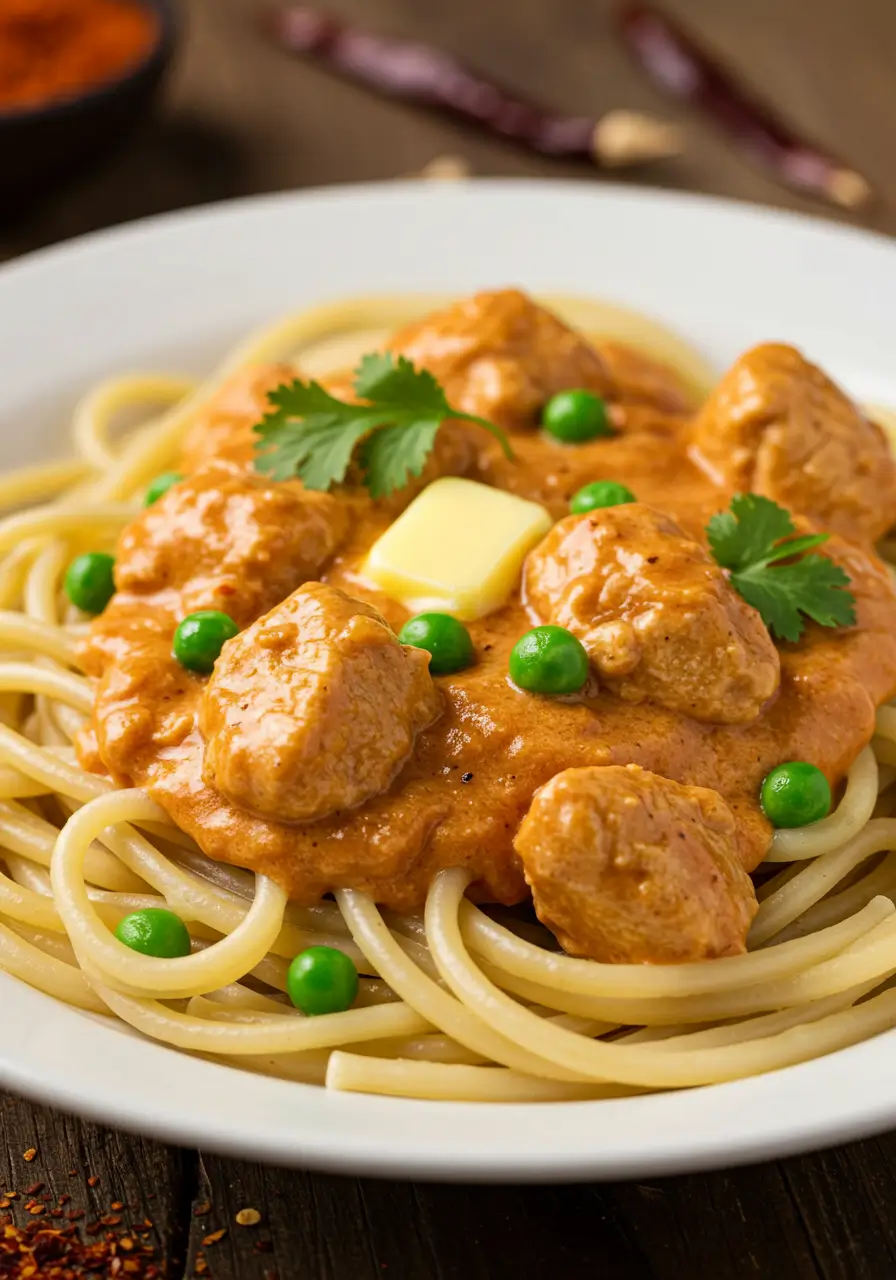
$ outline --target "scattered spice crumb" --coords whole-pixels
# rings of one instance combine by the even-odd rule
[[[124,1207],[123,1202],[117,1200],[110,1203],[110,1207],[112,1211],[121,1211]]]
[[[211,1210],[211,1203],[208,1201],[201,1201],[193,1208],[193,1215],[196,1217],[200,1217],[208,1214]]]
[[[65,1205],[71,1201],[71,1196],[67,1193],[63,1193],[59,1198],[58,1203],[61,1205]]]
[[[205,1274],[208,1270],[208,1265],[202,1254],[199,1252],[194,1264],[194,1274],[199,1275]]]
[[[29,1163],[33,1161],[37,1154],[37,1147],[31,1147],[23,1152],[23,1159]]]
[[[118,1214],[110,1214],[112,1213],[102,1216],[100,1221],[104,1226],[109,1227],[118,1226],[121,1222],[121,1216]]]
[[[39,1181],[32,1184],[30,1187],[26,1188],[24,1194],[32,1196],[35,1195],[43,1189],[45,1183]]]
[[[82,1219],[85,1215],[85,1211],[80,1209],[76,1209],[74,1210],[70,1210],[67,1214],[68,1221],[74,1222]]]
[[[68,1176],[72,1177],[77,1176],[77,1172],[79,1172],[75,1169],[70,1169],[68,1175]]]
[[[205,1236],[202,1240],[203,1247],[207,1247],[216,1243],[222,1239],[227,1233],[228,1228],[224,1227],[213,1232]]]
[[[11,1207],[11,1202],[9,1198],[3,1197],[5,1198],[0,1199],[0,1208],[5,1209]]]
[[[29,1207],[28,1211],[33,1217],[44,1213],[45,1211],[44,1206],[40,1204],[34,1204]]]
[[[99,1175],[90,1175],[87,1179],[87,1185],[92,1188],[96,1187],[100,1180]]]
[[[261,1220],[261,1214],[256,1208],[246,1207],[237,1212],[235,1216],[235,1220],[238,1225],[245,1227],[257,1225]]]

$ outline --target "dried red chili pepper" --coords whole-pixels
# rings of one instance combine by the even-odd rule
[[[290,52],[308,55],[351,79],[387,96],[446,112],[485,131],[547,156],[588,159],[604,168],[647,162],[681,152],[682,132],[673,125],[630,111],[612,111],[600,118],[563,115],[530,102],[468,68],[446,52],[422,43],[405,41],[361,31],[344,22],[299,5],[271,11],[264,19],[280,45]]]
[[[698,107],[736,141],[746,154],[785,184],[853,210],[871,199],[871,188],[864,178],[819,146],[802,138],[770,108],[761,102],[672,19],[651,4],[625,2],[618,11],[617,24],[627,44],[653,81],[673,96]]]

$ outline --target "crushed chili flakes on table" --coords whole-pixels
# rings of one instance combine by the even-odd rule
[[[84,1226],[82,1235],[78,1225],[85,1216],[85,1210],[77,1208],[65,1211],[61,1206],[72,1201],[69,1194],[60,1195],[57,1207],[51,1208],[43,1202],[53,1198],[48,1192],[38,1200],[33,1197],[45,1186],[37,1181],[22,1194],[20,1213],[30,1215],[22,1222],[17,1222],[12,1212],[0,1214],[0,1280],[81,1280],[85,1277],[132,1277],[136,1280],[162,1280],[164,1270],[154,1260],[157,1252],[151,1242],[134,1236],[134,1228],[115,1229],[123,1220],[118,1212],[109,1212]],[[14,1208],[20,1192],[6,1190],[0,1200],[0,1208]],[[110,1208],[124,1208],[121,1201],[113,1201]],[[94,1177],[93,1186],[100,1180]]]
[[[27,1162],[32,1162],[37,1155],[37,1147],[30,1147],[23,1152],[23,1159]]]

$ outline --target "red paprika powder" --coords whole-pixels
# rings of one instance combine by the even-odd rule
[[[117,79],[146,58],[159,36],[159,20],[153,10],[135,0],[0,0],[0,110],[21,109],[75,96]]]

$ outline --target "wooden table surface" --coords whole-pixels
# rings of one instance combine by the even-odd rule
[[[146,1236],[171,1277],[197,1274],[253,1280],[475,1280],[511,1275],[528,1280],[731,1280],[738,1278],[865,1280],[896,1276],[896,1137],[890,1136],[830,1152],[732,1172],[621,1184],[530,1188],[448,1187],[337,1178],[271,1169],[124,1136],[7,1097],[0,1100],[0,1191],[42,1183],[48,1209],[63,1193],[88,1224],[121,1200],[124,1223],[151,1220]],[[0,224],[0,257],[138,216],[248,193],[349,180],[380,179],[418,170],[436,155],[460,152],[479,174],[590,176],[587,168],[543,162],[365,93],[277,55],[253,33],[256,0],[191,0],[183,49],[160,112],[123,153],[23,216]],[[691,144],[686,158],[628,178],[834,215],[788,194],[744,165],[714,133],[661,100],[633,67],[611,33],[609,0],[331,0],[334,11],[398,33],[435,40],[548,101],[582,113],[628,105],[687,120]],[[872,180],[882,199],[863,224],[896,232],[896,92],[896,2],[889,0],[668,0],[668,7],[690,22],[809,131],[824,138]],[[247,1206],[262,1212],[259,1226],[239,1227],[234,1214]],[[19,1221],[26,1221],[22,1197],[11,1206]],[[203,1246],[222,1227],[227,1234]]]

